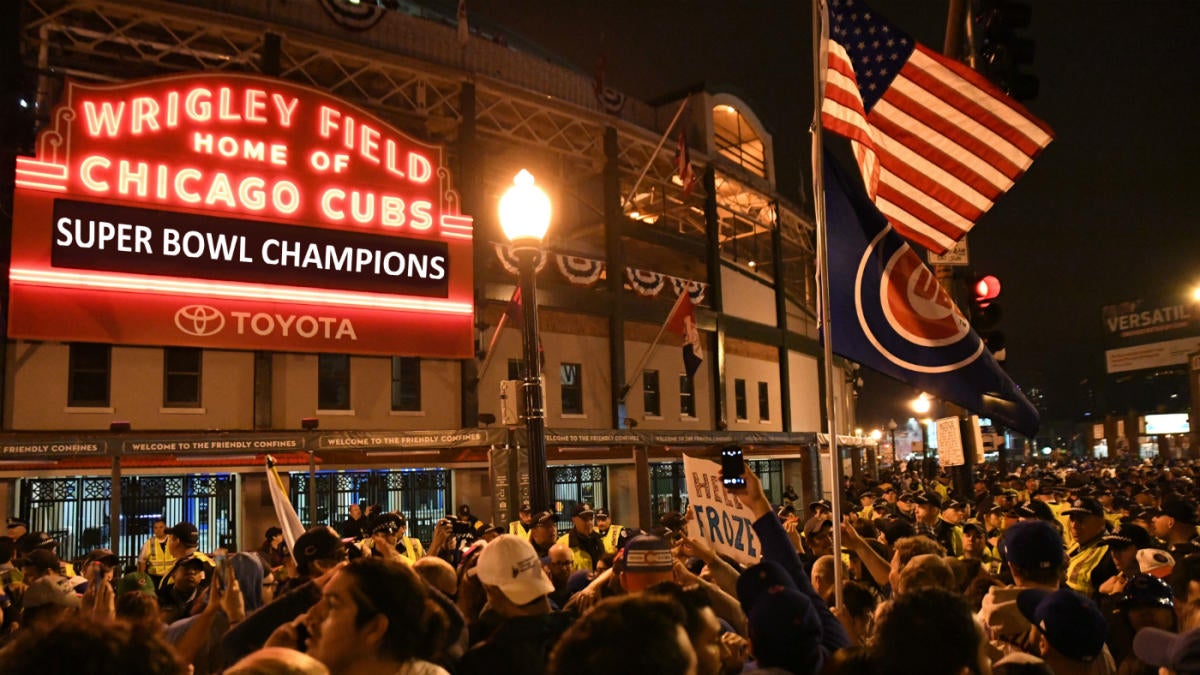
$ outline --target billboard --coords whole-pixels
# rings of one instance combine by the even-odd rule
[[[441,148],[415,140],[367,112],[312,88],[256,76],[203,73],[101,86],[71,82],[38,141],[36,158],[18,158],[10,278],[9,336],[16,338],[255,350],[349,353],[464,358],[473,356],[472,218],[462,215]]]
[[[1187,364],[1187,354],[1200,348],[1200,320],[1193,304],[1175,301],[1158,301],[1138,299],[1107,305],[1102,310],[1106,352],[1106,369],[1109,374],[1138,370],[1178,366]]]

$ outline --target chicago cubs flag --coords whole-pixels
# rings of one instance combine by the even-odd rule
[[[930,270],[904,239],[897,235],[863,190],[861,179],[842,170],[826,151],[824,161],[830,306],[827,313],[832,327],[832,349],[838,354],[1033,437],[1040,421],[1036,410],[1003,371]]]

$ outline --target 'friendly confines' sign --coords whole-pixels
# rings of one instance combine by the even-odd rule
[[[470,357],[473,345],[472,219],[461,214],[441,148],[412,139],[371,114],[321,92],[286,82],[244,75],[197,74],[102,86],[71,83],[38,141],[36,158],[18,158],[14,216],[9,334],[18,338],[288,351],[416,355],[449,358]]]

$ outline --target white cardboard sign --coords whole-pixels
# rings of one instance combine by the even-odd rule
[[[753,516],[734,495],[726,492],[721,481],[719,464],[709,460],[691,457],[685,454],[683,460],[688,489],[689,508],[693,516],[689,521],[689,537],[707,541],[717,553],[728,555],[741,563],[752,565],[760,561],[761,549],[756,535],[752,528]]]

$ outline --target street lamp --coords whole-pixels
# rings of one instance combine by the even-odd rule
[[[897,463],[896,434],[896,430],[898,426],[897,422],[893,419],[889,419],[886,427],[890,434],[892,458],[892,464],[894,468]]]
[[[926,393],[922,392],[919,396],[911,401],[911,409],[919,415],[924,415],[928,413],[932,405],[929,397]]]
[[[523,169],[514,177],[514,185],[505,192],[500,201],[499,214],[501,228],[512,244],[512,251],[518,262],[520,295],[523,318],[523,352],[525,364],[524,388],[526,407],[525,423],[528,435],[530,503],[535,512],[550,507],[546,462],[544,407],[541,382],[540,343],[536,295],[536,269],[542,255],[542,242],[549,225],[551,214],[550,200],[544,191],[534,185],[534,176]]]

